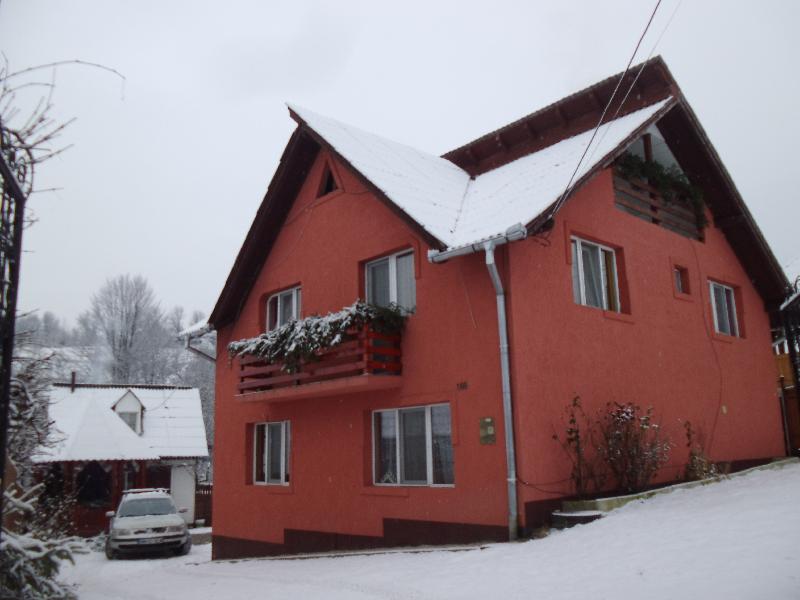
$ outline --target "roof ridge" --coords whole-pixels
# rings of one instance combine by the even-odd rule
[[[52,382],[52,387],[67,387],[95,389],[127,389],[131,388],[136,389],[152,389],[175,390],[182,390],[199,389],[191,386],[186,386],[162,384],[118,384],[114,383],[108,384],[78,383],[73,384],[70,382]]]
[[[621,76],[623,72],[619,72],[553,101],[546,105],[511,122],[505,124],[444,153],[440,156],[452,162],[452,156],[482,141],[491,139],[495,136],[544,114],[555,108],[604,86]],[[664,63],[660,56],[656,56],[631,67],[628,71],[633,72],[649,64]],[[576,136],[584,132],[577,132]]]

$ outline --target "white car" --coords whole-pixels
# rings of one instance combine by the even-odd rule
[[[163,552],[170,551],[179,555],[187,555],[191,548],[191,538],[184,520],[179,513],[187,512],[185,508],[178,510],[167,490],[150,488],[128,490],[124,492],[118,508],[116,512],[111,511],[106,514],[111,520],[105,547],[105,552],[108,559],[113,559],[125,553]]]

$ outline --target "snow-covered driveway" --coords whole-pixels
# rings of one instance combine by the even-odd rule
[[[99,553],[79,557],[77,566],[64,569],[66,579],[79,585],[79,597],[85,600],[148,599],[232,600],[261,598],[344,599],[440,599],[449,598],[641,600],[712,599],[800,599],[800,465],[795,464],[779,469],[755,472],[745,476],[691,490],[681,490],[623,507],[597,522],[553,534],[545,539],[514,544],[493,544],[484,549],[459,552],[402,553],[298,560],[253,560],[211,563],[209,545],[195,547],[189,556],[179,558],[108,561]]]

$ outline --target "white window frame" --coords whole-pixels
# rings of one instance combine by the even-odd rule
[[[583,258],[581,249],[582,245],[592,246],[602,251],[610,252],[612,256],[614,283],[614,290],[618,308],[614,309],[609,308],[608,303],[608,275],[605,263],[601,255],[600,266],[603,289],[602,300],[602,310],[621,313],[621,301],[619,287],[619,272],[617,261],[616,251],[611,247],[574,236],[571,236],[571,244],[573,241],[577,243],[575,259],[577,262],[579,285],[580,305],[592,308],[599,308],[588,304],[586,300],[585,282],[585,278],[583,266]]]
[[[715,281],[709,280],[709,290],[715,333],[721,335],[725,335],[733,337],[740,337],[740,331],[738,319],[735,288]],[[727,333],[720,331],[719,324],[719,316],[717,312],[716,297],[714,292],[715,286],[725,291],[726,297],[729,292],[732,311],[730,315],[732,327],[732,333]]]
[[[397,258],[411,254],[412,258],[412,279],[416,279],[416,271],[413,257],[414,253],[414,249],[407,249],[388,255],[384,256],[366,263],[364,269],[366,298],[369,299],[371,290],[371,279],[369,275],[370,267],[384,261],[388,261],[389,269],[389,289],[390,303],[398,304],[397,273]],[[413,312],[416,306],[411,308],[401,307],[407,312]],[[415,305],[416,303],[416,289],[415,291]]]
[[[290,421],[286,420],[282,421],[260,422],[253,425],[253,471],[252,476],[254,485],[269,485],[288,486],[290,482],[287,480],[287,476],[291,447],[291,430]],[[269,480],[269,447],[270,425],[276,425],[281,424],[281,434],[280,481]],[[264,448],[263,452],[264,476],[264,480],[258,480],[258,462],[256,453],[258,448],[258,429],[263,425],[264,427]]]
[[[686,272],[686,270],[680,266],[674,265],[673,268],[673,284],[676,292],[681,294],[688,295],[688,289],[684,289],[684,275]]]
[[[372,480],[374,486],[397,487],[432,487],[451,488],[455,487],[455,483],[443,484],[433,483],[433,460],[432,427],[431,409],[438,406],[446,406],[450,407],[451,427],[451,446],[452,444],[452,408],[447,402],[428,405],[403,407],[392,409],[374,409],[371,414],[372,442]],[[425,408],[426,466],[426,482],[404,482],[400,480],[402,469],[402,448],[400,426],[400,413],[404,411],[417,410]],[[393,413],[395,418],[395,426],[397,483],[380,482],[376,481],[376,446],[375,415],[379,413]]]
[[[280,323],[282,303],[282,297],[291,292],[293,320],[299,320],[301,311],[301,290],[302,286],[294,286],[296,287],[284,289],[269,296],[266,302],[266,310],[265,308],[266,317],[265,328],[267,332],[272,330],[268,328],[271,321],[270,305],[273,299],[277,298],[276,307],[277,316],[275,330],[284,324]]]

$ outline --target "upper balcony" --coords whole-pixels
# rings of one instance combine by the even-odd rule
[[[270,360],[257,353],[241,352],[234,360],[238,370],[237,399],[245,401],[284,401],[296,399],[340,395],[400,387],[402,383],[402,357],[400,332],[389,334],[376,331],[373,324],[368,323],[346,329],[334,344],[315,351],[308,356],[290,363],[285,360]]]
[[[642,152],[648,158],[644,159],[631,151],[625,153],[614,163],[614,181],[615,203],[618,208],[634,216],[694,240],[703,241],[706,223],[705,206],[700,188],[694,186],[682,170],[664,143],[651,140]],[[660,144],[661,152],[655,152]],[[641,139],[635,143],[643,144]]]
[[[632,215],[694,240],[703,240],[703,228],[687,200],[682,198],[671,201],[667,201],[657,188],[642,179],[625,178],[616,173],[614,181],[616,206]]]

